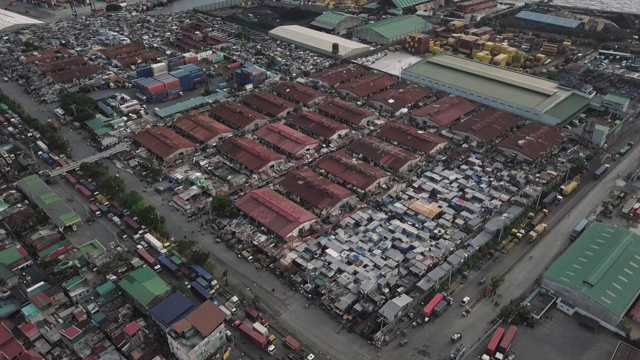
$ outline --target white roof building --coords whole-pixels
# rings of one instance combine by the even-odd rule
[[[345,39],[341,37],[325,33],[296,25],[289,25],[275,28],[268,33],[270,37],[299,46],[324,55],[332,55],[333,43],[338,44],[339,51],[338,56],[342,58],[350,58],[366,52],[371,48],[367,45]]]

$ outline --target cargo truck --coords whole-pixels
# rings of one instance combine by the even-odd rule
[[[610,166],[609,164],[605,164],[598,168],[594,174],[594,179],[598,179],[603,175],[609,170]]]
[[[77,187],[78,182],[71,174],[67,173],[64,176],[66,181],[72,186],[75,188],[76,185]]]
[[[255,331],[259,333],[266,338],[267,336],[268,338],[269,333],[268,329],[265,327],[259,322],[255,322],[252,326]]]
[[[297,340],[290,336],[287,336],[283,338],[283,342],[285,346],[286,346],[294,352],[299,352],[302,348],[300,344]]]
[[[518,329],[516,326],[511,325],[507,330],[504,335],[497,348],[498,352],[504,355],[507,353],[510,348],[512,344]]]
[[[575,227],[570,235],[570,240],[572,241],[574,240],[581,235],[588,226],[589,222],[588,219],[582,219]]]
[[[140,234],[142,227],[134,220],[130,217],[126,216],[121,219],[126,226],[134,235],[136,234]]]
[[[179,273],[179,268],[165,256],[159,256],[157,259],[160,265],[171,272],[174,276],[178,275]]]
[[[444,299],[444,295],[440,293],[439,293],[434,296],[434,297],[423,309],[422,315],[425,317],[431,317],[433,314],[435,307]]]
[[[87,200],[92,201],[95,199],[92,193],[83,186],[82,185],[78,185],[77,189],[81,194],[81,195],[87,199]]]
[[[541,223],[544,218],[548,213],[549,211],[546,209],[544,209],[537,212],[533,217],[530,223],[534,227]]]
[[[94,204],[92,203],[90,204],[89,205],[89,209],[90,213],[96,217],[100,217],[101,215],[100,209]]]
[[[546,229],[547,228],[547,224],[542,223],[542,224],[537,225],[534,229],[527,234],[527,241],[530,243],[534,242],[538,237],[542,235]]]
[[[438,316],[437,317],[441,316],[448,307],[448,303],[444,300],[441,300],[435,307],[433,311],[434,316]]]
[[[103,205],[98,205],[98,207],[100,211],[103,215],[108,216],[110,215],[110,211],[108,207]]]
[[[53,159],[49,154],[45,153],[44,152],[41,156],[42,159],[47,165],[52,166],[55,164],[55,163]]]
[[[262,335],[256,331],[252,329],[249,325],[242,323],[238,328],[242,335],[259,347],[263,349],[267,347],[267,339]]]
[[[109,206],[110,205],[109,202],[105,196],[101,194],[100,194],[96,196],[96,201],[100,204],[105,206]]]
[[[215,290],[219,290],[219,284],[217,280],[215,280],[213,276],[199,265],[191,265],[190,268],[193,273],[192,273],[191,277],[193,278],[200,277],[204,279],[208,282],[210,287]]]
[[[92,183],[87,180],[83,180],[81,183],[83,186],[93,194],[96,195],[100,194],[99,193],[96,186]]]
[[[156,259],[151,256],[146,250],[142,249],[137,249],[136,252],[137,253],[139,258],[147,263],[154,271],[159,272],[161,269],[160,264],[159,266],[156,260]]]
[[[561,186],[560,189],[562,193],[563,196],[567,196],[568,195],[576,189],[578,185],[578,182],[576,181],[571,181]]]
[[[549,209],[555,205],[562,200],[562,197],[556,192],[552,192],[546,196],[542,202],[542,204],[543,208],[548,209]]]
[[[49,153],[50,151],[48,147],[41,141],[36,141],[36,144],[39,149],[44,153]]]
[[[504,330],[502,327],[498,327],[493,334],[488,344],[486,349],[485,354],[489,356],[494,356],[497,350],[499,344],[504,334]]]
[[[199,296],[204,300],[209,300],[212,298],[212,294],[199,283],[197,281],[193,281],[191,284],[191,289],[195,294]]]
[[[623,156],[627,154],[631,148],[633,146],[629,145],[633,143],[630,143],[621,148],[618,152],[619,157],[620,156]]]
[[[246,318],[251,321],[254,322],[259,321],[261,317],[261,314],[255,309],[253,307],[247,306],[244,310]]]
[[[167,251],[164,247],[162,243],[149,233],[148,233],[144,235],[144,239],[147,244],[162,254],[165,254]]]
[[[225,317],[226,321],[230,321],[232,318],[232,314],[225,306],[221,305],[219,305],[220,310],[225,314]]]

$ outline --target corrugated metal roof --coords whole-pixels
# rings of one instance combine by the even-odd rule
[[[252,92],[242,97],[242,101],[249,106],[272,117],[278,116],[288,110],[291,110],[295,108],[295,104],[294,104],[275,95],[262,91],[252,91]]]
[[[332,53],[332,47],[335,42],[339,45],[339,50],[338,55],[342,57],[348,57],[363,53],[369,50],[369,46],[337,36],[325,33],[297,25],[288,25],[286,26],[280,26],[268,32],[269,36],[282,41],[291,42],[310,48],[317,52],[328,55]]]
[[[342,151],[325,155],[314,164],[319,168],[349,184],[363,190],[367,190],[379,180],[387,178],[389,174],[377,167],[356,159]]]
[[[355,125],[359,127],[364,125],[364,122],[368,119],[375,117],[375,113],[366,109],[342,100],[335,98],[326,98],[317,109],[325,113],[330,116],[331,116],[344,123]]]
[[[250,191],[235,202],[238,208],[256,221],[283,238],[291,236],[296,229],[303,225],[317,220],[316,216],[269,188],[264,188]]]
[[[352,18],[355,16],[348,14],[344,13],[335,11],[327,11],[315,18],[311,25],[321,27],[325,29],[332,30],[343,20],[347,18]]]
[[[485,142],[489,142],[497,138],[508,130],[512,128],[518,123],[518,119],[512,114],[490,108],[487,108],[461,123],[454,126],[450,129],[455,133],[469,134]]]
[[[158,304],[151,309],[151,313],[166,325],[170,325],[187,315],[196,308],[194,302],[180,291],[174,293]]]
[[[282,156],[262,145],[246,137],[236,137],[228,140],[223,143],[218,145],[217,150],[228,156],[240,164],[252,170],[260,172],[266,170],[269,166],[275,162],[285,160]]]
[[[309,169],[305,168],[288,173],[283,179],[279,181],[278,185],[307,202],[316,208],[321,209],[332,209],[344,200],[353,196],[353,193],[343,187],[316,173]]]
[[[473,103],[463,98],[455,96],[447,96],[432,103],[412,112],[412,116],[426,118],[440,126],[447,126],[469,113],[475,110],[477,106]]]
[[[257,130],[254,135],[288,153],[295,156],[301,156],[303,151],[311,147],[319,145],[319,141],[301,133],[281,123],[272,123],[264,126]]]
[[[135,135],[133,139],[147,149],[161,158],[166,159],[172,156],[178,151],[190,148],[194,148],[195,144],[169,129],[164,127],[156,126],[147,129]]]
[[[368,137],[356,139],[348,146],[347,150],[355,152],[362,155],[366,158],[375,163],[389,168],[393,170],[398,171],[404,167],[411,161],[418,159],[418,157],[408,151],[371,136]]]
[[[500,149],[505,149],[519,152],[534,162],[538,160],[551,148],[560,144],[564,139],[563,133],[557,128],[535,122],[531,122],[526,125],[513,134],[499,142],[496,146]]]
[[[369,72],[368,70],[361,66],[356,64],[348,63],[332,68],[328,69],[324,71],[313,74],[309,77],[324,83],[328,86],[334,86],[341,83],[355,79]]]
[[[191,327],[195,328],[203,338],[207,337],[215,330],[222,325],[227,315],[217,306],[211,301],[206,301],[176,324],[175,328],[187,329]]]
[[[408,148],[416,150],[426,154],[430,154],[440,146],[447,143],[447,140],[431,133],[419,130],[411,126],[397,122],[391,122],[393,123],[388,123],[379,130],[378,134],[390,140],[398,142]]]
[[[432,90],[421,85],[405,83],[396,86],[390,89],[375,95],[370,98],[369,102],[377,102],[386,106],[395,111],[397,111],[405,107],[411,106],[414,103],[430,96],[433,92]]]
[[[145,266],[131,271],[118,282],[118,286],[141,305],[146,307],[155,299],[170,291],[172,289],[150,268]]]
[[[398,16],[389,18],[369,24],[364,25],[355,29],[356,35],[360,30],[369,29],[377,33],[381,36],[387,39],[394,39],[410,33],[422,31],[431,28],[431,24],[427,21],[415,15],[405,15],[403,16]]]
[[[361,98],[364,98],[380,91],[384,90],[397,83],[398,79],[387,74],[381,73],[372,73],[355,80],[339,85],[337,89],[347,91]]]
[[[562,27],[575,29],[580,27],[583,23],[582,21],[576,20],[555,16],[538,13],[527,11],[521,11],[516,15],[516,19],[531,21]]]
[[[290,119],[290,123],[303,129],[317,136],[327,139],[331,139],[339,133],[350,129],[347,126],[329,118],[321,115],[315,112],[305,111],[295,115]]]
[[[319,99],[326,97],[326,95],[312,88],[303,85],[297,82],[280,82],[271,88],[272,91],[279,96],[290,99],[295,102],[304,104],[305,105],[311,105],[314,100]]]
[[[233,130],[225,125],[218,122],[205,115],[199,114],[194,114],[192,115],[185,115],[178,118],[175,123],[175,126],[188,133],[201,142],[206,143],[223,135],[233,133]]]
[[[229,101],[225,101],[211,107],[210,114],[220,120],[237,129],[243,129],[253,127],[253,124],[257,121],[263,121],[268,120],[268,117],[241,104]]]

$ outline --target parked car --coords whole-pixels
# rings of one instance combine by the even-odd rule
[[[464,297],[460,304],[462,306],[466,306],[470,300],[471,299],[467,296],[468,297]]]

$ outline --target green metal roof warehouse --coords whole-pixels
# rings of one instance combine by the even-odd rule
[[[640,292],[640,235],[623,228],[608,225],[596,222],[589,227],[550,267],[544,275],[543,280],[543,286],[551,290],[565,302],[570,304],[589,314],[603,322],[612,326],[616,326],[634,303]]]
[[[438,55],[419,62],[404,69],[401,75],[402,79],[423,85],[433,89],[441,90],[529,119],[538,121],[553,126],[572,120],[588,107],[591,101],[590,97],[582,93],[560,87],[558,83],[533,76],[470,60],[448,55]]]
[[[432,29],[431,23],[415,15],[403,15],[389,18],[376,22],[358,27],[353,32],[354,37],[372,43],[387,45],[403,40],[409,35],[413,33],[418,33]]]
[[[80,216],[73,211],[43,180],[36,175],[31,175],[19,180],[17,183],[18,188],[34,203],[44,211],[45,213],[60,230],[66,227],[71,226],[81,221]]]

